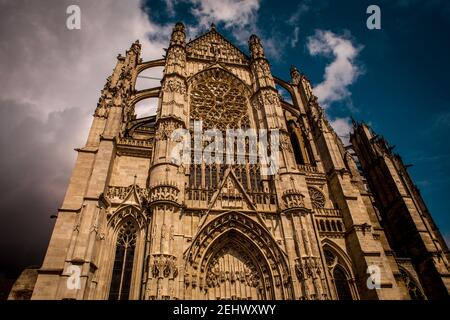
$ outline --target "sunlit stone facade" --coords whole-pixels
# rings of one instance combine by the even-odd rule
[[[145,62],[140,57],[141,45],[136,41],[124,56],[118,55],[116,67],[102,90],[85,147],[77,149],[78,157],[63,203],[59,211],[51,240],[34,288],[32,299],[367,299],[424,299],[448,297],[449,286],[448,249],[399,157],[393,154],[389,144],[363,124],[355,123],[350,146],[345,147],[328,122],[306,77],[293,67],[288,81],[273,76],[260,39],[253,35],[249,40],[249,55],[245,54],[223,37],[214,27],[202,36],[187,43],[183,24],[176,24],[164,59]],[[259,163],[246,162],[242,164],[173,163],[171,154],[178,142],[170,135],[177,129],[193,130],[193,120],[202,120],[203,129],[217,128],[223,131],[229,128],[279,130],[279,167],[275,175],[265,174]],[[160,87],[136,90],[135,86],[141,72],[157,66],[165,68]],[[141,118],[136,117],[134,107],[140,100],[158,97],[157,115]],[[291,97],[283,98],[277,88],[285,90]],[[79,286],[68,285],[79,275]],[[374,270],[374,283],[370,281],[368,270]]]

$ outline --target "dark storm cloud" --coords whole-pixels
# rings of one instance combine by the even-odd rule
[[[50,215],[55,213],[62,200],[68,180],[68,174],[71,169],[74,151],[63,141],[72,141],[71,136],[83,126],[83,113],[80,108],[73,108],[60,111],[51,112],[45,121],[32,116],[32,106],[15,102],[10,100],[0,100],[0,119],[5,120],[0,127],[0,148],[2,152],[0,159],[1,176],[0,185],[0,203],[1,207],[0,224],[2,231],[0,235],[0,264],[5,268],[15,268],[32,263],[39,263],[43,255],[53,223],[50,219]]]
[[[105,80],[114,67],[116,55],[125,51],[135,39],[141,39],[144,59],[161,57],[162,49],[171,28],[151,23],[140,7],[139,1],[102,0],[84,1],[47,0],[43,1],[10,1],[0,0],[0,73],[2,77],[0,91],[0,272],[11,270],[17,271],[29,264],[41,264],[54,222],[49,217],[56,212],[62,201],[76,156],[74,148],[82,146],[86,138],[98,97]],[[77,3],[81,9],[81,30],[67,30],[66,25],[66,7]]]

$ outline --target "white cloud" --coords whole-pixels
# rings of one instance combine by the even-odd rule
[[[346,36],[339,36],[330,31],[316,30],[314,35],[307,38],[307,48],[310,54],[314,56],[319,55],[326,56],[330,56],[335,59],[326,67],[323,82],[315,86],[314,91],[323,107],[328,107],[334,102],[350,98],[351,94],[348,87],[355,82],[362,71],[355,61],[362,47],[356,45]]]
[[[310,0],[304,0],[298,4],[296,9],[293,14],[289,17],[288,21],[287,21],[289,25],[294,25],[298,23],[299,22],[302,15],[309,11],[310,7]]]
[[[294,33],[292,38],[291,41],[291,46],[292,48],[296,47],[297,44],[299,40],[299,29],[300,31],[299,27],[295,27],[294,29]]]
[[[310,0],[302,0],[297,6],[296,10],[291,15],[287,21],[287,24],[294,27],[293,35],[290,43],[292,48],[295,48],[299,40],[299,34],[300,28],[297,24],[300,22],[300,18],[307,12],[310,10]]]
[[[346,118],[335,118],[334,120],[330,121],[330,124],[336,133],[341,139],[343,141],[344,145],[348,145],[350,143],[349,141],[350,137],[350,133],[352,129],[351,119],[348,117],[344,117]]]
[[[165,0],[165,1],[167,12],[170,17],[174,17],[176,12],[175,9],[176,0]]]
[[[261,0],[180,0],[192,5],[191,12],[196,19],[197,25],[187,25],[188,34],[192,37],[209,28],[212,23],[217,25],[222,23],[225,28],[229,30],[240,45],[246,46],[249,38],[251,34],[256,34],[261,38],[267,56],[273,59],[279,60],[283,53],[284,49],[289,43],[288,39],[279,35],[272,29],[269,34],[265,33],[257,27],[258,13],[260,6]]]
[[[284,37],[280,37],[275,33],[274,33],[269,37],[261,37],[261,39],[265,52],[266,56],[272,59],[279,61],[282,57],[284,50],[284,49],[289,42],[288,38]]]
[[[257,29],[256,25],[259,7],[260,7],[260,0],[187,0],[189,2],[193,5],[191,12],[197,19],[200,27],[209,27],[213,22],[214,24],[223,23],[225,27],[231,30],[236,39],[242,43],[246,43],[251,33],[255,32]]]
[[[191,0],[193,5],[192,12],[199,20],[199,24],[207,27],[212,23],[224,22],[225,27],[231,28],[239,26],[244,27],[255,23],[257,16],[257,12],[260,5],[259,0],[223,0],[219,1],[215,0]]]

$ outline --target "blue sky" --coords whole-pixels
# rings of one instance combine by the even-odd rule
[[[331,120],[340,119],[339,133],[345,136],[347,119],[351,117],[370,123],[374,130],[387,138],[407,164],[413,164],[409,171],[422,193],[435,220],[446,238],[450,239],[450,215],[447,204],[450,187],[450,144],[446,134],[450,128],[450,40],[448,33],[450,29],[450,1],[401,0],[397,1],[251,1],[237,8],[238,15],[229,15],[231,1],[223,1],[216,5],[203,1],[152,1],[146,3],[147,13],[151,20],[162,25],[180,20],[189,26],[191,38],[206,29],[210,22],[214,22],[223,34],[247,53],[246,36],[250,31],[256,32],[264,41],[274,74],[289,80],[289,66],[294,64],[309,77],[313,84],[318,85],[324,81],[325,69],[337,58],[331,53],[312,54],[308,47],[308,41],[316,39],[318,30],[329,31],[338,39],[347,39],[358,53],[349,62],[354,68],[348,85],[343,86],[347,92],[327,103],[327,112]],[[366,26],[366,8],[373,3],[381,8],[381,30],[369,30]],[[203,28],[197,25],[200,20]]]

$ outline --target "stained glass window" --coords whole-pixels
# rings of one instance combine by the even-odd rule
[[[116,245],[115,257],[112,276],[109,296],[109,300],[128,300],[130,291],[131,281],[131,277],[133,269],[134,254],[135,250],[137,233],[135,225],[129,220],[121,226],[118,235]]]
[[[336,266],[334,269],[333,274],[335,284],[338,297],[339,300],[353,300],[350,288],[347,277],[346,277],[345,273],[340,266]]]

